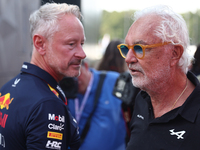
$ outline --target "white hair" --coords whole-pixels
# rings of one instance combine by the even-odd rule
[[[187,73],[188,69],[188,67],[190,64],[192,58],[193,57],[189,55],[187,48],[189,46],[190,42],[190,40],[186,23],[182,16],[176,13],[170,8],[168,6],[162,5],[158,5],[156,6],[150,7],[145,9],[141,11],[137,11],[134,15],[134,21],[135,21],[144,16],[152,15],[155,14],[161,17],[162,19],[159,24],[154,31],[156,36],[161,39],[162,39],[162,42],[170,42],[174,45],[175,45],[179,44],[183,46],[184,51],[182,56],[179,61],[179,66],[182,68],[183,72]]]
[[[33,38],[33,35],[37,33],[44,36],[44,37],[49,38],[58,30],[57,20],[66,14],[72,14],[76,16],[79,20],[83,17],[82,16],[80,12],[79,7],[75,5],[69,5],[65,3],[60,4],[54,3],[46,3],[37,10],[33,12],[30,16],[29,20],[30,24],[30,28],[31,38]]]

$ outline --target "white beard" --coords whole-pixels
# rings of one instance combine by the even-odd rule
[[[146,73],[140,66],[138,67],[130,64],[129,67],[129,68],[133,68],[139,70],[141,73],[141,75],[137,76],[132,76],[132,82],[134,86],[146,91],[147,90],[149,89],[154,90],[158,90],[160,88],[164,87],[165,85],[169,80],[171,76],[170,73],[170,66],[166,64],[167,65],[157,64],[155,68],[157,69],[155,70],[156,69],[150,71]]]

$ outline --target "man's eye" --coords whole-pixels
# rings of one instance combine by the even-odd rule
[[[72,46],[75,44],[73,43],[68,44],[71,46]]]

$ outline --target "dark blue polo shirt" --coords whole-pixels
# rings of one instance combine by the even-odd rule
[[[142,91],[139,95],[135,102],[134,112],[132,117],[131,130],[131,137],[126,150],[200,150],[200,85],[197,79],[190,71],[187,75],[188,79],[196,86],[194,90],[191,94],[187,99],[183,105],[169,112],[158,118],[154,118],[153,109],[151,103],[150,97],[146,92]]]
[[[22,72],[3,86],[0,90],[0,150],[41,150],[46,149],[61,150],[65,150],[71,147],[71,149],[76,150],[80,145],[79,133],[78,133],[76,121],[72,117],[67,108],[65,104],[65,96],[55,79],[49,74],[45,71],[38,67],[32,64],[24,63],[21,70]]]

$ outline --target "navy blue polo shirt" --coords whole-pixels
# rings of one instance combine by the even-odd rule
[[[134,110],[132,118],[131,129],[131,137],[126,150],[186,150],[200,150],[200,85],[196,77],[190,72],[188,72],[187,76],[190,81],[196,86],[194,90],[191,94],[187,99],[183,105],[169,112],[158,118],[154,118],[153,110],[150,98],[148,94],[144,91],[140,92],[140,93],[136,99],[135,104]]]
[[[38,67],[32,64],[28,63],[24,63],[21,70],[21,73],[4,85],[0,90],[0,150],[41,150],[46,149],[61,150],[65,150],[71,147],[71,149],[76,150],[80,145],[80,139],[78,131],[76,122],[69,112],[65,104],[65,96],[55,79],[49,74],[45,71]]]

